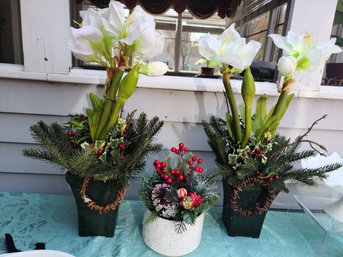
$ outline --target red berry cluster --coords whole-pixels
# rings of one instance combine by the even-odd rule
[[[183,170],[177,169],[170,169],[170,171],[167,170],[166,166],[167,166],[166,162],[160,162],[159,160],[155,160],[153,164],[156,169],[156,173],[160,176],[162,180],[169,184],[173,184],[171,183],[176,182],[182,183],[186,182],[186,175],[191,176],[193,173],[193,171],[201,173],[203,172],[203,168],[202,168],[198,165],[203,163],[202,159],[198,159],[194,154],[188,161],[186,165],[185,155],[189,150],[187,147],[185,147],[184,143],[179,143],[179,147],[178,148],[174,147],[171,148],[171,152],[175,153],[181,157],[182,169]]]
[[[179,148],[177,149],[176,147],[172,147],[171,149],[171,153],[172,152],[181,156],[182,156],[187,152],[189,151],[188,147],[185,147],[184,143],[180,142],[182,143],[179,143]]]
[[[263,172],[258,172],[257,174],[259,178],[265,179],[269,179],[267,180],[270,181],[270,182],[274,180],[278,180],[280,179],[280,175],[277,173],[274,175],[269,175],[269,174],[266,176],[264,176]]]

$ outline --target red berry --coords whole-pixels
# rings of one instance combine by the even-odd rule
[[[272,182],[270,181],[273,181],[273,177],[269,177],[268,180],[268,181]]]
[[[184,175],[179,175],[178,179],[181,181],[183,181],[185,179]]]
[[[158,163],[154,166],[158,169],[162,168],[161,167],[161,165],[162,164]]]
[[[122,159],[120,160],[124,160],[125,156],[122,155],[120,158]]]
[[[192,166],[194,164],[193,161],[189,160],[191,161],[188,161],[189,166]]]
[[[274,178],[275,180],[279,180],[280,178],[280,176],[279,175],[275,175]]]
[[[99,156],[103,154],[103,149],[99,149],[97,152],[97,153]]]
[[[203,168],[199,167],[198,172],[201,173],[203,172]]]
[[[193,161],[196,161],[197,159],[196,155],[195,157],[194,155],[192,158]]]
[[[172,184],[173,181],[172,178],[168,178],[166,182],[169,184]]]
[[[163,180],[168,180],[169,176],[166,174],[163,175]]]
[[[171,169],[173,170],[170,171],[171,175],[175,175],[175,173],[176,175],[175,170]]]
[[[203,161],[202,159],[198,159],[198,163],[200,164],[204,162]]]
[[[189,151],[188,147],[185,147],[184,150],[184,152],[188,152]]]
[[[200,167],[196,166],[194,169],[194,171],[199,172]]]
[[[162,168],[166,167],[166,162],[162,162],[160,163]]]
[[[173,147],[170,149],[172,150],[170,151],[175,153],[177,149],[174,147]]]
[[[180,170],[175,170],[175,175],[180,175]]]
[[[84,115],[82,113],[79,117],[79,120],[82,121],[86,119]]]
[[[178,154],[181,152],[178,150],[176,150],[175,153]]]
[[[260,171],[258,174],[259,177],[262,177],[263,175],[262,171],[261,173]]]
[[[155,160],[153,164],[156,168],[156,165],[161,162],[159,160]]]
[[[179,149],[182,150],[184,149],[184,143],[179,143]]]

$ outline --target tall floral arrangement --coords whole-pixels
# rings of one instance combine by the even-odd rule
[[[137,86],[140,73],[150,76],[161,76],[168,70],[167,65],[161,62],[147,62],[143,61],[161,53],[164,47],[164,38],[155,29],[155,23],[153,17],[143,12],[135,11],[126,15],[124,7],[120,2],[112,0],[107,8],[98,10],[90,9],[80,12],[82,23],[77,23],[77,28],[71,28],[71,37],[68,46],[76,58],[85,62],[97,63],[106,68],[106,78],[102,98],[91,92],[89,96],[92,107],[86,109],[86,114],[72,114],[63,127],[56,123],[50,125],[40,122],[31,127],[32,136],[42,145],[43,149],[24,150],[25,155],[34,158],[43,159],[58,165],[72,174],[82,177],[90,177],[101,181],[114,180],[126,187],[129,179],[132,174],[143,169],[145,163],[144,159],[148,153],[160,150],[161,146],[153,143],[153,139],[164,123],[155,117],[149,121],[143,112],[135,121],[133,112],[121,118],[124,105],[134,92]],[[129,64],[132,57],[136,57],[137,62],[132,68]],[[129,70],[126,75],[125,70]]]
[[[268,111],[266,107],[267,96],[263,95],[258,98],[255,104],[256,108],[253,114],[253,109],[255,94],[255,82],[249,66],[260,48],[260,43],[252,40],[247,43],[245,38],[241,37],[235,29],[233,24],[218,36],[208,34],[199,39],[199,52],[206,59],[215,61],[220,68],[228,106],[225,121],[212,116],[210,123],[204,122],[205,131],[208,136],[210,145],[216,154],[220,170],[219,174],[232,185],[236,186],[249,177],[254,177],[274,183],[273,185],[279,189],[286,190],[284,183],[287,179],[293,179],[308,184],[314,184],[314,177],[325,177],[325,173],[338,167],[332,164],[322,169],[305,170],[293,170],[291,163],[300,159],[317,154],[315,150],[298,153],[296,151],[301,142],[305,141],[304,136],[300,136],[292,143],[276,133],[279,124],[291,102],[294,94],[290,93],[295,81],[295,73],[300,73],[315,69],[329,58],[332,53],[338,53],[342,50],[336,45],[334,39],[324,43],[319,43],[315,35],[307,32],[297,33],[291,31],[285,36],[274,34],[269,35],[278,48],[283,49],[283,53],[277,64],[278,70],[283,77],[283,82],[279,88],[280,94],[276,102]],[[229,79],[236,72],[244,72],[241,89],[241,93],[244,105],[239,108]]]

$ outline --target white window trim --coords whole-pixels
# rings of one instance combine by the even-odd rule
[[[84,70],[75,68],[71,69],[71,52],[65,47],[70,36],[69,28],[70,22],[69,0],[21,0],[21,13],[23,37],[24,65],[4,64],[0,64],[0,78],[20,79],[67,83],[80,84],[103,84],[105,80],[105,71]],[[150,78],[142,75],[138,87],[147,88],[154,88],[170,90],[196,91],[213,92],[223,92],[223,87],[220,79],[212,79],[168,76],[168,79]],[[330,86],[319,87],[314,90],[302,90],[306,85],[299,81],[298,86],[293,90],[296,97],[331,99],[343,99],[343,88]],[[277,96],[276,84],[267,82],[256,82],[256,91],[257,95],[266,94],[270,96]],[[233,80],[232,85],[235,93],[239,94],[241,83],[239,80]],[[326,26],[325,31],[321,31],[322,35],[326,34],[330,35],[331,27]],[[335,0],[319,0],[326,4],[335,2]],[[307,0],[301,0],[303,9],[306,3],[310,5]],[[331,5],[332,17],[333,19],[334,11],[334,5]],[[300,26],[296,18],[292,24],[293,27],[296,22]],[[298,12],[293,11],[293,16]],[[47,62],[44,58],[48,58]]]

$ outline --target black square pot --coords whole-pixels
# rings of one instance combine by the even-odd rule
[[[229,236],[241,236],[246,237],[259,238],[267,211],[260,215],[258,214],[249,217],[241,215],[241,214],[233,210],[230,204],[230,198],[233,192],[233,187],[223,180],[223,210],[222,219],[227,231]],[[263,203],[267,196],[267,191],[257,184],[253,184],[248,187],[243,191],[239,195],[238,203],[241,208],[248,209],[256,209],[256,203],[264,204]]]
[[[119,206],[116,210],[100,214],[98,211],[92,210],[87,205],[80,196],[80,192],[84,179],[78,176],[74,176],[67,173],[65,177],[67,182],[70,186],[72,190],[77,208],[78,216],[78,228],[79,236],[98,236],[113,237],[114,235],[115,228]],[[94,201],[99,205],[103,206],[109,203],[113,202],[116,197],[120,187],[115,181],[102,182],[104,181],[91,181],[87,189],[87,195]]]

